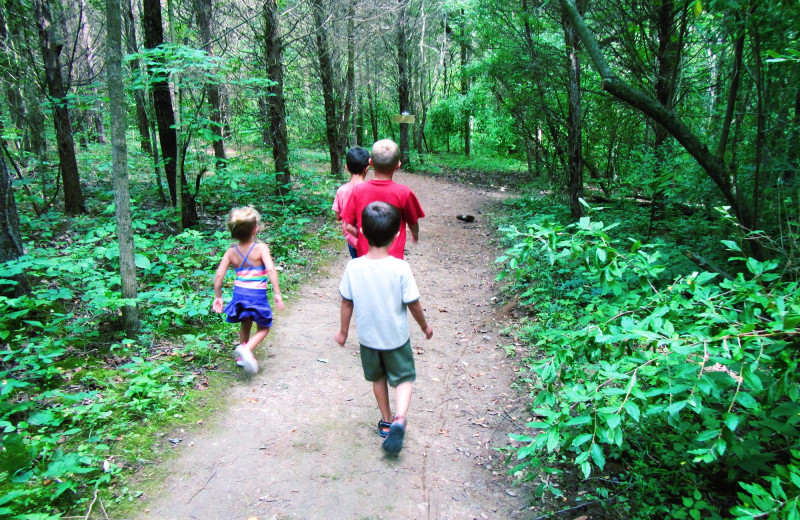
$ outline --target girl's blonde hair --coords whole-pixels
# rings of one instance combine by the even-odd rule
[[[252,236],[254,229],[258,228],[259,230],[263,229],[263,225],[261,221],[261,215],[250,205],[245,207],[233,208],[228,215],[227,226],[232,238],[241,241],[247,240]]]

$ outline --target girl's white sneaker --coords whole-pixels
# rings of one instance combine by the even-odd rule
[[[235,352],[239,358],[241,358],[242,365],[246,373],[250,375],[257,373],[258,369],[258,363],[251,351],[245,345],[241,345],[236,348]],[[238,365],[238,359],[237,362]]]

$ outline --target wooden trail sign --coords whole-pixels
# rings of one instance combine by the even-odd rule
[[[407,124],[411,124],[415,122],[415,116],[410,114],[399,114],[397,115],[393,115],[392,120],[396,123]]]

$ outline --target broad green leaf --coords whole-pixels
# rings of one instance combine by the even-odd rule
[[[137,268],[144,269],[150,269],[151,263],[149,259],[144,255],[140,253],[135,253],[135,264]]]
[[[639,407],[635,403],[631,401],[627,401],[624,406],[624,408],[631,417],[635,422],[639,422],[640,416],[640,411]]]
[[[725,413],[722,417],[724,423],[731,432],[735,431],[739,423],[739,416],[732,413]]]
[[[591,445],[590,451],[592,458],[595,463],[601,470],[604,468],[606,460],[602,449],[599,444],[595,443]]]
[[[758,405],[757,401],[748,393],[744,392],[739,392],[737,395],[737,402],[745,408],[752,409],[756,408]]]

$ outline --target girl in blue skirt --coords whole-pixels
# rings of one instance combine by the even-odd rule
[[[251,206],[233,209],[229,214],[227,227],[234,239],[238,240],[238,244],[230,247],[223,256],[215,275],[213,311],[217,313],[224,312],[227,316],[226,321],[230,323],[240,323],[239,344],[235,350],[238,365],[243,367],[247,374],[255,374],[258,370],[258,363],[253,353],[254,349],[267,335],[272,325],[272,311],[267,296],[267,278],[272,285],[274,302],[276,310],[284,310],[284,304],[281,296],[277,272],[272,259],[268,245],[257,239],[258,230],[263,229],[260,214]],[[235,270],[236,277],[231,301],[223,308],[224,303],[221,292],[224,278],[229,266]],[[257,328],[255,334],[250,335],[254,321]]]

